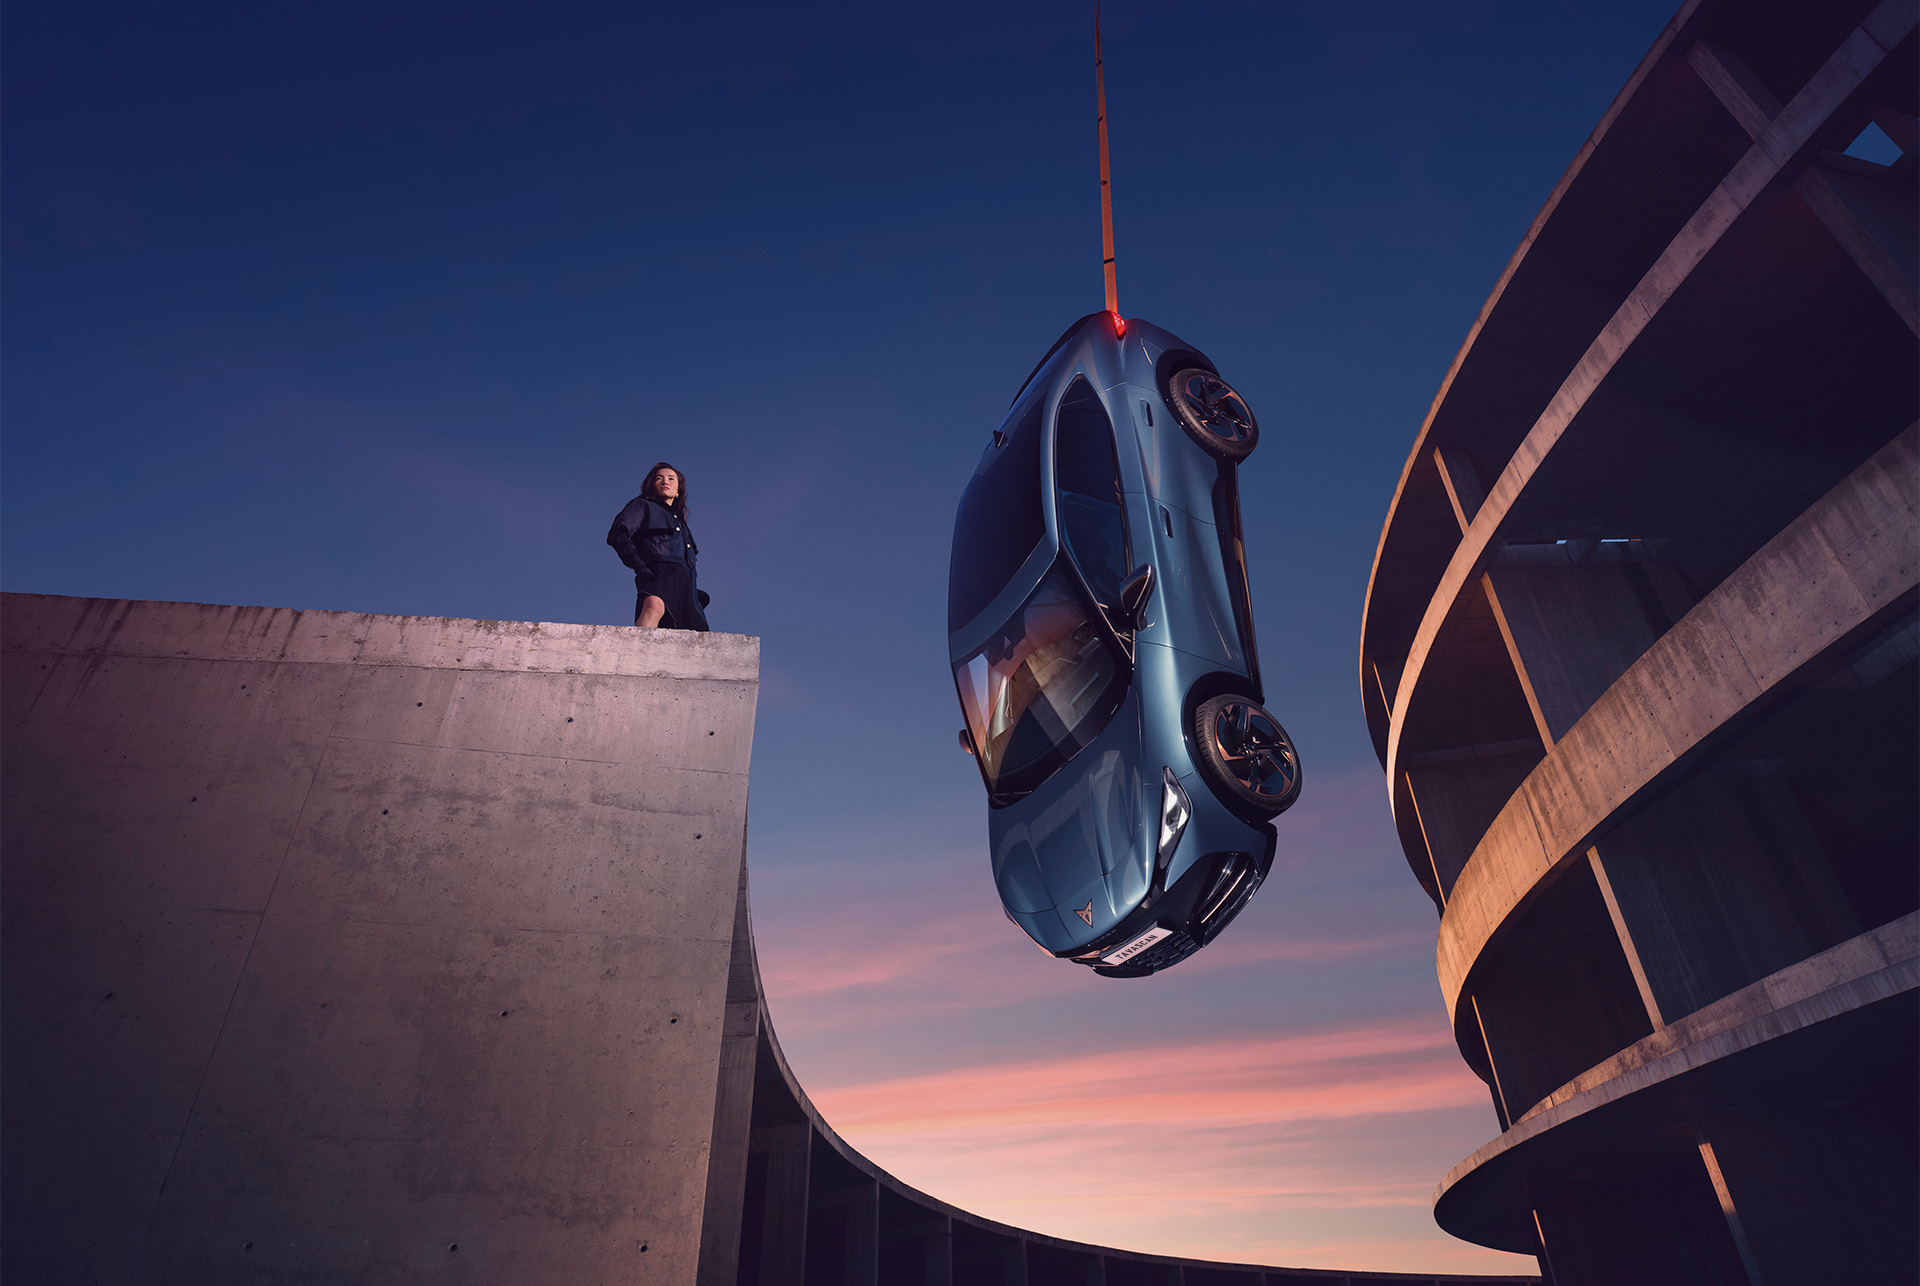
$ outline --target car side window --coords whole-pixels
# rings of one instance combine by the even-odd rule
[[[1096,599],[1109,608],[1118,604],[1119,590],[1130,569],[1114,431],[1103,406],[1086,379],[1075,379],[1060,403],[1057,422],[1056,484],[1059,522],[1063,541]]]

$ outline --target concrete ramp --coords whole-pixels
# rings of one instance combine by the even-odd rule
[[[4,1276],[23,1283],[423,1282],[917,1285],[1503,1281],[1276,1269],[1166,1258],[1069,1243],[983,1220],[902,1185],[837,1138],[791,1075],[771,1030],[754,960],[745,866],[748,773],[757,688],[758,640],[742,636],[17,595],[0,595],[0,914],[3,932]]]

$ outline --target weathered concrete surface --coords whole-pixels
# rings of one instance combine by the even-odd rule
[[[1483,1244],[1538,1253],[1560,1286],[1645,1282],[1916,1281],[1913,1142],[1915,972],[1880,937],[1920,913],[1913,857],[1920,446],[1915,426],[1914,52],[1920,9],[1913,0],[1836,0],[1808,7],[1686,0],[1548,201],[1453,364],[1409,457],[1377,550],[1362,632],[1362,701],[1411,871],[1442,909],[1435,964],[1464,1059],[1488,1084],[1505,1133],[1454,1173],[1435,1200],[1441,1226]],[[1884,116],[1902,141],[1899,165],[1875,167],[1834,150]]]
[[[1589,398],[1736,219],[1767,189],[1784,167],[1817,143],[1819,128],[1912,29],[1910,6],[1888,2],[1842,44],[1769,125],[1685,226],[1594,340],[1502,471],[1454,553],[1422,619],[1402,671],[1387,730],[1386,755],[1389,781],[1398,779],[1401,738],[1419,693],[1421,673],[1456,600],[1485,572],[1499,548],[1499,533],[1534,474],[1587,407]]]
[[[397,1281],[694,1281],[740,865],[758,668],[758,640],[740,636],[9,595],[0,598],[0,709],[3,751],[5,1273],[19,1282]]]
[[[1642,1122],[1626,1127],[1629,1105],[1644,1107],[1649,1116],[1671,1115],[1671,1099],[1691,1092],[1690,1112],[1705,1115],[1714,1104],[1700,1073],[1742,1057],[1788,1035],[1843,1021],[1920,989],[1920,913],[1909,915],[1801,961],[1686,1016],[1575,1077],[1533,1106],[1509,1129],[1457,1165],[1436,1188],[1436,1218],[1449,1232],[1524,1253],[1534,1245],[1525,1223],[1527,1181],[1591,1164],[1585,1151],[1566,1142],[1576,1131],[1561,1129],[1576,1121],[1597,1132],[1637,1133]],[[1893,1022],[1911,1032],[1911,1003]],[[1503,1190],[1496,1200],[1488,1190]]]
[[[1494,937],[1560,866],[1581,859],[1594,831],[1750,704],[1764,697],[1822,650],[1913,589],[1920,576],[1912,534],[1920,497],[1920,427],[1910,427],[1764,547],[1627,670],[1545,757],[1497,816],[1451,890],[1436,947],[1437,969],[1448,1011],[1457,1026],[1469,1021],[1459,1008],[1475,966]]]

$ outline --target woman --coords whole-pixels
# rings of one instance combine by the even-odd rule
[[[685,476],[671,464],[662,461],[651,468],[640,495],[627,504],[613,522],[606,541],[635,573],[637,594],[635,626],[689,629],[706,632],[709,628],[703,609],[710,598],[696,587],[697,546],[687,525]]]

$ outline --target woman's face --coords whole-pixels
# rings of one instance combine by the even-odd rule
[[[676,471],[669,469],[659,469],[653,476],[651,482],[652,489],[658,498],[670,502],[678,498],[680,491],[680,479]]]

